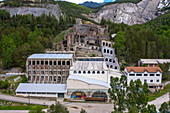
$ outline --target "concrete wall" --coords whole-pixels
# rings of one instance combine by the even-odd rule
[[[85,82],[77,80],[69,79],[67,81],[67,90],[70,89],[109,89],[107,87],[93,84],[89,84]]]

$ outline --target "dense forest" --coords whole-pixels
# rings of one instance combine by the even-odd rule
[[[170,50],[169,52],[170,44],[170,11],[167,12],[167,13],[157,18],[146,23],[141,25],[137,25],[129,26],[122,23],[120,24],[111,23],[108,19],[107,23],[106,21],[102,19],[101,24],[108,24],[109,26],[109,31],[110,35],[116,33],[117,33],[116,37],[112,40],[116,41],[114,47],[116,48],[118,57],[120,59],[122,59],[129,63],[137,63],[138,60],[142,58],[170,58]]]
[[[67,16],[60,16],[60,21],[59,21],[54,17],[56,16],[42,14],[44,15],[39,17],[35,17],[32,15],[18,15],[10,17],[10,15],[7,11],[3,10],[0,10],[0,58],[2,61],[2,65],[1,67],[5,68],[9,68],[15,66],[19,66],[25,69],[25,61],[28,56],[34,53],[39,53],[43,52],[47,48],[52,48],[52,45],[53,41],[57,34],[58,34],[62,31],[67,29],[71,26],[76,23],[75,18],[74,18]]]

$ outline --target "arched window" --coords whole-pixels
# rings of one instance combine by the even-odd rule
[[[102,74],[105,74],[104,70],[103,72],[102,70]]]
[[[112,75],[110,78],[110,83],[112,81],[113,77]]]
[[[97,74],[100,74],[100,71],[97,71]]]
[[[107,57],[106,60],[107,61],[108,61]]]
[[[109,47],[111,47],[111,44],[109,44]]]
[[[112,62],[111,58],[110,60],[109,58],[109,62]]]
[[[81,71],[77,72],[80,74],[81,74]]]
[[[111,49],[110,54],[113,54],[113,51]]]
[[[106,43],[106,46],[108,46],[108,43]]]
[[[113,63],[115,63],[115,60],[113,60]]]
[[[108,48],[107,53],[109,53],[109,49]]]
[[[112,64],[110,67],[111,68],[113,68]]]
[[[95,71],[93,71],[92,74],[95,74]]]
[[[73,73],[75,73],[76,75],[77,71],[75,69]]]
[[[105,46],[105,42],[103,42],[103,46]]]
[[[90,70],[89,72],[88,70],[88,74],[91,74]]]
[[[106,53],[106,49],[104,49],[104,53]]]
[[[86,74],[86,71],[83,71],[83,74]]]
[[[117,66],[115,66],[115,69],[117,69]]]
[[[153,80],[150,80],[150,82],[153,82]]]

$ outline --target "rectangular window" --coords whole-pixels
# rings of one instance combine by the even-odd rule
[[[129,74],[129,76],[135,76],[135,74]]]
[[[136,74],[136,76],[142,76],[142,74]]]
[[[160,74],[156,74],[156,76],[160,76]]]
[[[148,76],[148,74],[144,74],[144,76]]]
[[[154,76],[154,74],[150,74],[150,76]]]

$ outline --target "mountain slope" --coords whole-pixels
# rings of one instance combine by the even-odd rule
[[[119,3],[108,5],[103,7],[99,12],[90,14],[90,16],[94,21],[99,22],[101,21],[102,17],[107,20],[110,19],[110,21],[117,23],[122,23],[122,22],[128,25],[141,24],[153,19],[157,17],[158,15],[157,16],[158,7],[162,0],[142,0],[142,1],[136,4],[134,3],[123,3],[119,4]]]
[[[90,1],[87,1],[81,4],[78,5],[82,5],[89,8],[96,8],[101,7],[106,4],[105,2],[101,3],[94,2]]]

